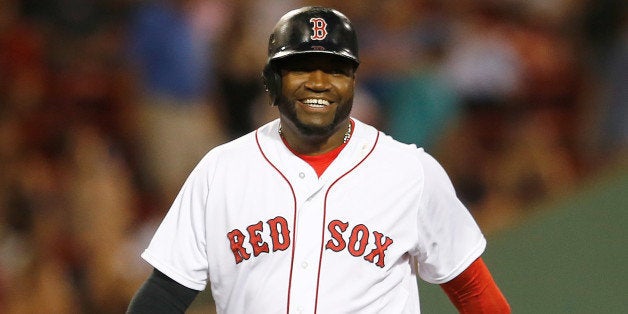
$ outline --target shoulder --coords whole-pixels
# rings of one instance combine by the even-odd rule
[[[266,124],[255,130],[238,138],[232,140],[217,146],[210,150],[199,162],[198,167],[204,168],[211,167],[216,164],[240,164],[248,162],[251,160],[259,160],[262,146],[268,146],[278,141],[273,137],[279,137],[271,131],[278,128],[278,119]]]
[[[419,166],[426,164],[430,165],[438,162],[423,148],[415,145],[401,142],[390,135],[386,134],[384,131],[378,130],[372,126],[356,121],[356,127],[360,126],[362,128],[368,130],[367,133],[376,133],[376,142],[374,148],[374,154],[377,154],[380,158],[384,158],[392,162],[399,162],[405,165],[409,163]]]
[[[401,142],[374,127],[354,119],[356,126],[356,138],[351,139],[357,147],[356,149],[362,149],[368,146],[372,151],[366,160],[369,167],[373,167],[373,171],[384,171],[397,173],[400,177],[408,177],[421,178],[433,174],[437,174],[440,178],[444,171],[440,164],[430,153],[426,152],[424,148],[418,147],[414,144],[409,144]]]
[[[262,126],[255,130],[235,139],[215,147],[207,153],[206,158],[234,158],[246,156],[246,155],[253,151],[259,151],[261,143],[259,142],[266,142],[269,138],[272,139],[278,138],[277,127],[278,129],[278,120],[274,120]],[[272,130],[275,130],[274,134]]]
[[[428,189],[432,189],[438,191],[447,191],[447,193],[453,192],[453,187],[449,175],[439,161],[431,154],[424,149],[413,144],[409,144],[401,142],[379,130],[379,137],[374,154],[377,159],[379,164],[388,164],[387,168],[392,170],[401,171],[400,176],[416,176]]]

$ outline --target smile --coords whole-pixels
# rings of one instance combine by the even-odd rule
[[[319,99],[312,98],[308,99],[305,99],[301,101],[304,104],[310,107],[315,108],[323,108],[330,105],[330,102],[326,100],[322,99]]]

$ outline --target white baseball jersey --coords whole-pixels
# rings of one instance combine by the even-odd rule
[[[188,178],[142,257],[157,269],[186,287],[203,291],[209,281],[218,313],[419,313],[417,274],[429,283],[444,283],[458,275],[485,251],[486,240],[469,212],[456,196],[450,180],[440,165],[422,149],[399,142],[354,118],[355,127],[347,145],[320,178],[310,166],[287,148],[278,134],[279,120],[272,121],[254,132],[211,150],[200,162]]]

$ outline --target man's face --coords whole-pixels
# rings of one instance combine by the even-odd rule
[[[339,124],[348,118],[352,107],[355,83],[354,66],[351,62],[343,58],[331,55],[321,54],[307,54],[289,57],[280,61],[279,66],[281,70],[282,88],[278,103],[280,114],[294,124],[300,133],[307,136],[329,136],[336,130]]]

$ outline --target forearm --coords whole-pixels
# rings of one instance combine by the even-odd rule
[[[131,301],[127,310],[127,314],[139,314],[144,313],[159,314],[184,313],[198,294],[199,291],[188,288],[178,283],[155,269],[148,279],[144,283],[137,292]]]
[[[441,286],[460,313],[510,313],[510,307],[506,299],[493,279],[488,269],[482,259],[478,258],[475,262],[470,265],[465,271],[451,281],[441,285]]]

